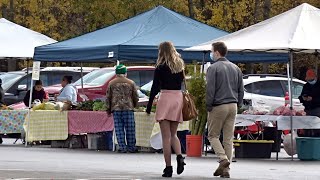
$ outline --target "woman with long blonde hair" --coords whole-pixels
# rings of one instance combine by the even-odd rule
[[[184,62],[181,58],[179,53],[176,50],[174,46],[171,42],[162,42],[159,46],[158,60],[157,60],[155,73],[149,101],[146,112],[150,114],[153,101],[156,95],[160,92],[159,99],[157,105],[155,119],[159,122],[161,131],[163,146],[163,151],[166,167],[163,171],[162,177],[172,177],[173,169],[171,163],[171,146],[178,157],[176,157],[177,163],[177,174],[181,174],[184,170],[185,163],[184,158],[181,154],[181,147],[180,142],[177,136],[177,129],[179,123],[183,122],[182,110],[183,102],[183,97],[181,89],[181,86],[184,79]]]

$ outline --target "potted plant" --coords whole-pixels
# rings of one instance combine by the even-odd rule
[[[206,98],[206,84],[204,76],[204,74],[194,74],[191,79],[188,90],[194,97],[196,108],[197,106],[198,114],[199,114],[197,118],[191,121],[190,125],[191,135],[187,135],[187,156],[194,157],[199,157],[202,155],[203,139],[203,135],[205,131],[205,127],[207,122],[207,113],[205,100]]]

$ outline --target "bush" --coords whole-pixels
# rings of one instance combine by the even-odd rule
[[[195,100],[195,104],[199,113],[197,119],[191,121],[191,125],[190,129],[192,135],[203,135],[205,131],[205,127],[207,122],[207,118],[206,101],[205,103],[206,95],[206,84],[205,79],[203,74],[194,74],[190,80],[190,84],[188,87],[189,92],[194,96]]]

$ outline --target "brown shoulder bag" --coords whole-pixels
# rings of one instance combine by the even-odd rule
[[[185,72],[183,70],[184,78],[184,84],[185,90],[183,92],[183,107],[182,111],[183,117],[183,121],[187,121],[192,120],[197,118],[198,114],[198,112],[195,105],[194,98],[188,91],[187,88]]]

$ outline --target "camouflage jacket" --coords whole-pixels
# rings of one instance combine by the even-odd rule
[[[106,99],[107,111],[110,113],[114,111],[120,111],[133,110],[137,105],[139,98],[137,90],[134,82],[133,81],[128,79],[129,78],[119,76],[114,79],[114,80],[110,81],[107,91],[106,95]]]

